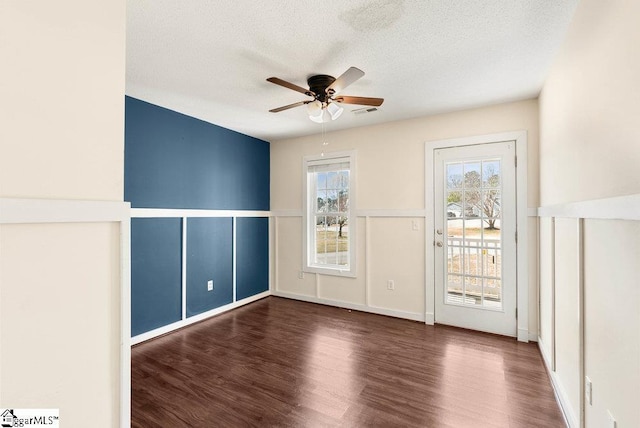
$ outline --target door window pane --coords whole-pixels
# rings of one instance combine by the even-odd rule
[[[464,187],[469,189],[473,188],[477,188],[481,187],[481,162],[466,162],[463,164],[464,176]]]
[[[452,189],[461,188],[463,184],[463,172],[462,163],[453,163],[447,165],[446,170],[446,174],[447,174],[446,178],[447,188]]]
[[[467,218],[475,218],[481,216],[481,200],[482,192],[479,190],[472,189],[464,191],[463,216]]]
[[[483,187],[488,188],[499,188],[501,183],[500,174],[500,160],[490,160],[482,162],[482,169]]]
[[[465,295],[464,304],[477,306],[482,305],[482,279],[477,277],[465,277]]]
[[[502,298],[501,281],[498,279],[485,279],[484,298],[484,306],[490,308],[500,309],[502,306]]]
[[[448,258],[447,262],[448,266],[448,272],[451,274],[458,274],[458,275],[463,273],[462,260],[462,251],[461,253],[462,248],[460,247],[449,246],[448,251]]]
[[[458,304],[462,303],[463,299],[463,277],[456,275],[449,275],[447,283],[447,296],[446,303]]]
[[[446,219],[447,289],[446,303],[460,305],[479,306],[491,309],[502,309],[501,279],[502,275],[501,256],[501,162],[498,158],[451,163],[446,165]]]

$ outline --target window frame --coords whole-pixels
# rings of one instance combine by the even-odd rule
[[[355,214],[356,200],[356,151],[344,151],[318,155],[304,156],[302,164],[303,199],[303,219],[302,226],[303,248],[302,272],[356,278],[356,239],[357,231],[356,227],[357,219]],[[319,265],[313,262],[316,253],[314,248],[316,228],[315,219],[315,205],[316,199],[315,182],[312,182],[309,167],[313,165],[324,164],[345,163],[349,162],[349,207],[347,216],[349,228],[348,238],[349,252],[349,263],[347,267],[339,267],[335,265]]]

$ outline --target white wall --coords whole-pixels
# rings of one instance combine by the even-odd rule
[[[0,89],[2,93],[2,111],[0,173],[0,196],[5,197],[32,197],[61,199],[122,200],[124,179],[123,104],[125,29],[124,1],[70,0],[52,2],[4,0],[0,4],[0,10],[3,65],[0,69]]]
[[[424,215],[414,213],[425,211],[425,173],[424,148],[427,141],[523,130],[528,131],[529,163],[529,207],[538,206],[538,105],[536,99],[464,111],[327,133],[325,140],[330,144],[323,148],[321,135],[271,142],[271,209],[277,215],[276,223],[274,277],[275,291],[310,300],[318,299],[339,304],[347,303],[353,307],[415,319],[425,319],[425,275],[433,273],[425,269],[425,246]],[[357,153],[357,212],[361,213],[358,223],[358,276],[354,279],[306,274],[303,280],[298,278],[302,263],[302,156],[320,153],[323,149],[328,152],[356,149]],[[529,329],[537,336],[536,269],[532,268]],[[532,238],[530,253],[535,267],[537,253],[536,240]],[[386,290],[388,279],[395,280],[395,291]],[[536,237],[535,221],[530,221],[530,236]],[[413,220],[418,221],[419,231],[412,230]],[[392,210],[380,217],[375,210]],[[310,122],[309,127],[320,127]]]
[[[569,409],[575,412],[570,417],[574,420],[579,420],[579,414],[581,394],[581,376],[580,366],[581,362],[580,349],[580,326],[578,322],[580,315],[579,292],[580,282],[578,240],[578,220],[571,218],[556,218],[555,223],[555,313],[556,313],[554,334],[557,339],[555,343],[555,371],[559,380],[560,392],[570,405]]]
[[[640,41],[640,26],[637,19],[640,13],[640,2],[633,0],[584,0],[579,3],[566,41],[553,65],[540,97],[540,201],[542,206],[638,193],[640,186],[638,167],[640,160],[638,114],[640,110],[640,86],[638,82],[640,59],[637,46]]]
[[[617,420],[620,427],[640,426],[640,411],[637,400],[640,396],[640,290],[638,278],[638,262],[640,258],[640,221],[585,220],[584,229],[585,251],[584,257],[586,270],[585,275],[585,371],[593,383],[593,406],[586,405],[586,419],[588,427],[607,427],[607,409]],[[615,242],[615,249],[602,243]]]
[[[125,11],[125,1],[69,0],[53,2],[6,0],[0,3],[0,119],[0,197],[123,201]],[[90,223],[0,225],[0,407],[31,408],[60,408],[61,427],[114,427],[119,425],[120,279],[120,238],[117,223]]]
[[[539,265],[539,292],[538,296],[539,304],[539,338],[538,343],[549,367],[553,367],[555,358],[554,339],[554,291],[553,287],[554,273],[554,254],[552,250],[554,249],[553,223],[551,219],[547,218],[541,218],[539,225],[539,248],[545,250],[539,252],[538,267]]]
[[[640,58],[637,47],[640,43],[640,2],[632,0],[582,0],[578,6],[566,40],[549,74],[540,97],[540,198],[542,207],[640,193],[640,128],[637,121],[640,116]],[[619,427],[640,427],[640,409],[636,403],[640,393],[640,296],[638,292],[637,266],[640,229],[637,221],[622,221],[615,218],[628,218],[629,212],[637,210],[630,195],[628,208],[601,220],[589,219],[594,215],[578,208],[569,219],[556,219],[555,237],[555,271],[544,270],[541,274],[541,334],[555,340],[557,365],[554,377],[568,397],[565,403],[573,416],[573,424],[578,426],[582,405],[585,411],[585,427],[607,427],[609,411],[617,421]],[[580,391],[584,374],[593,380],[593,405],[586,404]],[[574,232],[579,217],[585,217],[582,237],[584,244],[583,268],[578,268],[580,235]],[[540,254],[541,260],[554,250],[552,241],[545,233],[540,238]],[[549,296],[549,284],[555,277],[555,296]],[[574,335],[584,329],[583,352],[580,348],[580,338]],[[555,301],[555,331],[550,332],[554,310],[551,302]],[[583,373],[577,372],[576,359],[584,365]],[[603,211],[612,205],[604,200],[600,204]],[[581,294],[584,293],[584,312],[580,312]],[[545,352],[553,347],[543,338]]]

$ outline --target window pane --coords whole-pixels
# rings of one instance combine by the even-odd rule
[[[340,171],[339,173],[338,180],[338,184],[337,188],[343,190],[348,190],[349,186],[349,171]]]
[[[349,208],[349,193],[348,189],[343,189],[338,192],[338,208],[340,212],[347,212]]]
[[[326,173],[320,172],[315,174],[316,184],[317,189],[322,189],[322,190],[326,189],[327,180],[326,177]]]
[[[481,201],[480,208],[481,206],[481,216],[486,217],[494,218],[500,216],[501,201],[500,194],[500,190],[486,190],[482,192]]]
[[[327,191],[327,197],[328,211],[331,212],[337,212],[338,210],[338,194],[337,190],[332,189]]]
[[[498,309],[502,309],[501,281],[497,279],[485,279],[484,296],[484,306],[493,308]]]
[[[447,291],[446,303],[461,304],[462,302],[463,291],[462,284],[462,277],[455,275],[447,275],[448,280],[447,284],[448,286]]]
[[[479,246],[480,240],[482,237],[482,232],[481,228],[482,224],[482,220],[478,219],[465,219],[464,222],[464,234],[466,240],[465,245],[475,246]]]
[[[349,261],[349,228],[345,217],[324,217],[322,221],[326,221],[326,225],[321,225],[317,227],[316,236],[316,263],[335,265],[348,265]]]
[[[462,257],[461,248],[457,247],[449,246],[448,249],[448,258],[447,262],[448,266],[448,273],[457,274],[463,274],[462,267]]]
[[[308,225],[314,228],[308,231],[307,240],[309,244],[305,249],[309,263],[314,267],[323,267],[348,270],[351,262],[349,213],[350,207],[350,183],[351,173],[349,169],[351,158],[346,158],[338,162],[334,159],[328,158],[325,163],[325,159],[315,159],[307,163],[309,189],[313,195],[310,206],[313,210],[305,214],[314,218]]]
[[[490,160],[488,161],[483,161],[482,165],[483,183],[483,187],[487,187],[496,188],[500,187],[500,160]]]
[[[447,218],[458,218],[463,216],[463,210],[462,191],[449,191],[447,194]]]
[[[500,244],[491,241],[493,240],[486,239],[485,242],[487,248],[483,249],[484,265],[484,270],[483,275],[489,277],[500,277],[501,271],[501,250],[495,247]]]
[[[463,183],[463,171],[461,163],[455,163],[453,164],[447,164],[447,188],[452,189],[457,188],[461,188]]]
[[[324,263],[325,255],[328,250],[330,242],[328,238],[328,233],[326,225],[322,223],[316,226],[316,253],[314,259],[314,263]]]
[[[338,176],[339,176],[338,172],[334,171],[327,173],[327,188],[330,189],[336,189],[338,188],[339,180]]]
[[[450,217],[447,222],[447,238],[453,243],[450,245],[462,245],[463,229],[464,220]]]
[[[325,190],[318,190],[317,195],[316,204],[316,211],[319,212],[327,212],[328,207],[327,200],[327,195]]]
[[[476,243],[470,243],[470,246],[463,247],[464,261],[464,273],[470,275],[482,275],[482,261],[481,259],[482,255],[482,250],[479,245],[476,245]]]
[[[316,230],[319,230],[327,224],[327,217],[322,215],[319,215],[314,217],[315,218]]]
[[[481,162],[464,162],[464,184],[465,188],[477,188],[481,187]]]
[[[501,308],[501,233],[500,229],[501,215],[501,164],[499,159],[484,159],[446,165],[446,185],[447,207],[446,211],[447,229],[446,233],[447,245],[447,292],[446,303],[470,306],[481,306],[491,308]]]
[[[465,277],[465,294],[464,305],[482,305],[482,279],[474,277]]]
[[[479,217],[481,212],[480,205],[481,207],[481,192],[478,190],[467,190],[464,192],[463,211],[463,215],[468,218]]]

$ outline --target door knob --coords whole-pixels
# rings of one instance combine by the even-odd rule
[[[436,243],[437,247],[443,247],[443,243],[441,241],[437,241]]]
[[[443,231],[441,229],[437,229],[436,232],[438,235],[442,235],[443,233]]]

